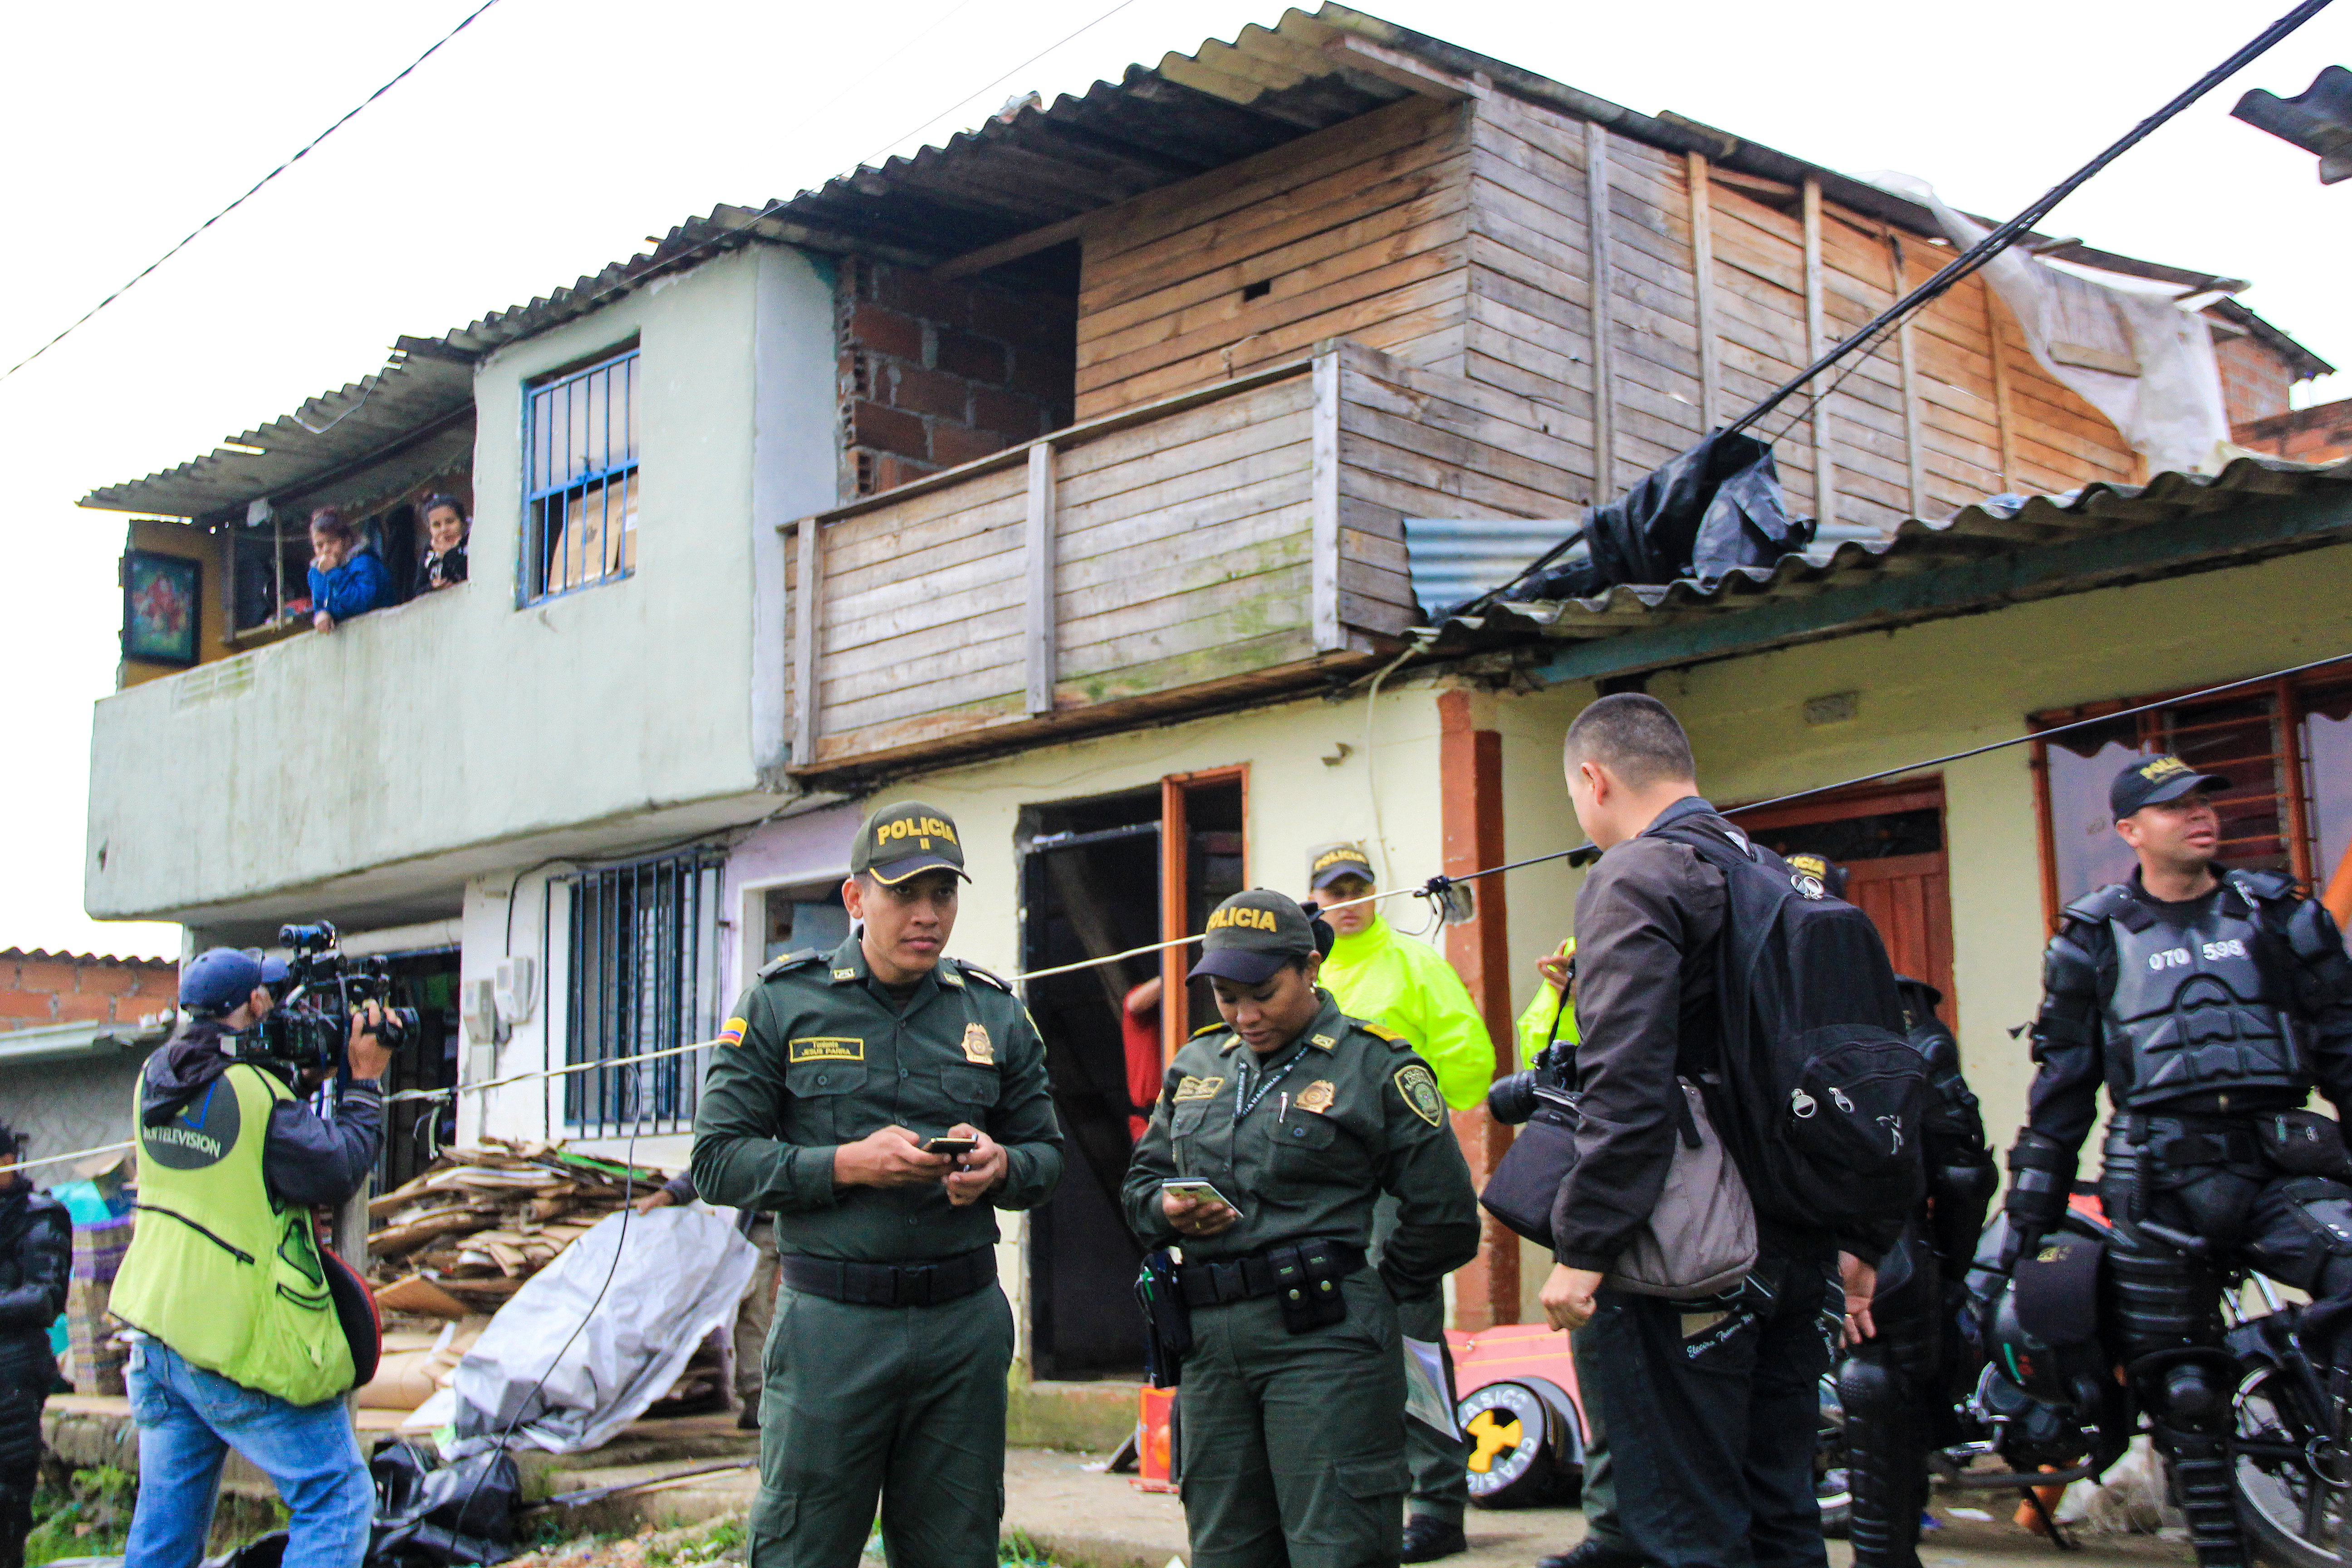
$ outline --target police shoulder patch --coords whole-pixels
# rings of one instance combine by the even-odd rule
[[[955,963],[964,974],[1008,994],[1013,994],[1013,987],[1011,983],[983,968],[968,961],[958,959]]]
[[[1433,1128],[1443,1127],[1445,1118],[1445,1107],[1431,1069],[1415,1060],[1399,1068],[1392,1076],[1392,1081],[1406,1106]]]

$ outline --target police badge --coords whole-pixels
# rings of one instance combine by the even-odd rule
[[[1303,1112],[1327,1113],[1336,1100],[1336,1084],[1328,1080],[1317,1080],[1300,1092],[1295,1102],[1296,1108]]]
[[[992,1044],[986,1029],[981,1023],[975,1021],[968,1024],[961,1043],[962,1051],[967,1060],[976,1065],[994,1066]]]

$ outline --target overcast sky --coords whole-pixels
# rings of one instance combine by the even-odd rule
[[[79,910],[90,704],[113,688],[123,519],[73,505],[89,489],[171,466],[377,367],[397,334],[431,335],[590,274],[691,214],[789,195],[879,153],[939,140],[1032,87],[1051,96],[1280,16],[1271,5],[1132,0],[1102,20],[1108,0],[877,0],[856,5],[749,5],[720,0],[502,0],[457,40],[255,199],[42,359],[0,384],[0,426],[15,500],[0,595],[0,666],[13,679],[0,945],[176,952],[176,928],[91,923]],[[1670,109],[1844,171],[1901,169],[1930,180],[1958,206],[2007,216],[2284,11],[2289,0],[1980,0],[1965,9],[1807,0],[1770,6],[1693,0],[1648,6],[1563,0],[1381,0],[1375,13],[1648,112]],[[408,0],[370,5],[122,0],[110,6],[29,5],[13,14],[0,141],[11,149],[0,265],[0,366],[14,363],[384,81],[479,1]],[[2352,365],[2352,184],[2323,190],[2313,158],[2226,117],[2244,87],[2299,93],[2322,65],[2352,60],[2352,5],[2324,15],[2075,196],[2043,226],[2115,250],[2255,281],[2244,301],[2328,359]],[[172,757],[156,753],[142,787],[173,788]],[[2342,375],[2298,401],[2352,395]]]

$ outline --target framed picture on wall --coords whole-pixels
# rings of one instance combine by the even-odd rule
[[[195,559],[131,549],[123,555],[123,616],[121,641],[124,658],[178,666],[193,666],[197,662],[203,564]]]

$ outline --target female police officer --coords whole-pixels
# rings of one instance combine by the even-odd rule
[[[1481,1229],[1471,1181],[1432,1071],[1402,1039],[1345,1016],[1316,980],[1320,960],[1308,916],[1287,896],[1259,889],[1229,899],[1210,916],[1194,976],[1210,978],[1223,1023],[1200,1031],[1178,1051],[1122,1190],[1128,1221],[1148,1247],[1182,1246],[1176,1284],[1190,1309],[1193,1348],[1183,1363],[1182,1479],[1194,1568],[1353,1568],[1397,1561],[1402,1491],[1404,1374],[1393,1303],[1433,1294],[1444,1275],[1475,1257]],[[1400,1199],[1401,1221],[1376,1272],[1364,1268],[1375,1198],[1383,1191]]]

